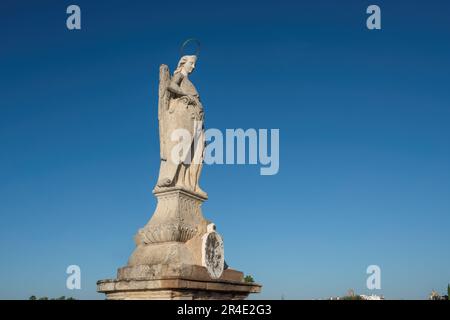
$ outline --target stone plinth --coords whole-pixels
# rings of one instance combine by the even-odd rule
[[[227,267],[224,261],[223,241],[216,231],[214,224],[204,218],[201,209],[201,205],[207,198],[180,188],[172,188],[154,192],[158,200],[157,208],[149,222],[137,232],[135,239],[136,247],[129,259],[127,266],[118,269],[116,279],[97,281],[97,291],[106,294],[107,299],[244,299],[251,293],[258,293],[262,289],[259,284],[245,282],[243,273]]]
[[[119,269],[117,279],[113,280],[102,280],[97,283],[97,291],[101,292],[106,294],[107,299],[116,300],[131,300],[164,299],[176,300],[181,299],[194,300],[217,299],[244,299],[251,293],[256,293],[260,292],[261,286],[257,284],[243,282],[243,273],[230,269],[225,270],[220,279],[211,279],[205,267],[193,265],[180,264],[176,265],[161,265],[130,267],[126,267]]]

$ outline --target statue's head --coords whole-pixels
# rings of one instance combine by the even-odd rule
[[[175,71],[174,74],[179,73],[186,75],[190,74],[195,68],[195,64],[197,60],[197,56],[195,55],[186,55],[181,58]]]

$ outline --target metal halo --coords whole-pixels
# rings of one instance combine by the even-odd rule
[[[194,38],[189,38],[181,45],[180,50],[180,55],[181,57],[184,56],[184,49],[186,45],[190,42],[195,42],[197,45],[195,56],[199,57],[200,49],[201,45],[199,40]]]

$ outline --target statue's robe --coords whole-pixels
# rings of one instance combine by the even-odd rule
[[[175,185],[195,190],[198,185],[199,172],[196,171],[201,169],[201,162],[203,161],[204,143],[204,129],[203,124],[204,116],[203,107],[198,97],[198,93],[188,77],[183,76],[179,85],[182,90],[194,98],[191,100],[185,96],[177,97],[167,89],[171,81],[168,67],[161,64],[160,71],[159,97],[158,112],[160,140],[161,164],[157,187],[170,187]],[[185,152],[185,158],[175,159],[172,156],[172,151],[181,142],[177,141],[172,141],[171,136],[173,132],[178,129],[185,129],[190,135],[190,143],[188,144],[191,148],[190,152]]]

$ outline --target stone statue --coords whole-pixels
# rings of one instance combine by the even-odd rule
[[[229,268],[224,257],[224,243],[214,224],[203,216],[201,205],[207,199],[207,195],[199,186],[199,180],[205,149],[203,120],[204,112],[197,90],[187,76],[194,70],[197,59],[197,55],[184,55],[180,60],[172,78],[167,65],[162,64],[160,68],[158,111],[161,162],[158,181],[153,192],[157,199],[157,206],[152,216],[145,226],[139,229],[134,238],[136,246],[128,261],[127,265],[117,270],[117,278],[97,281],[97,290],[106,294],[107,299],[244,299],[251,293],[261,292],[261,285],[246,282],[242,272]],[[183,149],[176,149],[180,142],[181,137]],[[174,135],[181,130],[184,134],[178,136]]]
[[[180,60],[171,78],[168,66],[163,64],[160,69],[158,112],[160,143],[160,154],[161,162],[159,176],[155,192],[174,187],[190,191],[206,199],[207,195],[199,186],[199,179],[203,161],[205,148],[204,131],[204,111],[198,92],[188,76],[195,68],[197,56],[193,55],[185,55]],[[177,147],[181,142],[173,136],[180,128],[190,134],[186,149],[179,155]]]

